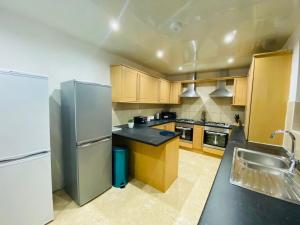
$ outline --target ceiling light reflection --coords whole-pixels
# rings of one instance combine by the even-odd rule
[[[161,58],[165,55],[164,54],[163,50],[158,50],[156,53],[157,58]]]
[[[113,20],[114,21],[111,21],[110,25],[113,31],[118,31],[119,29],[119,23],[117,21]]]
[[[232,57],[231,57],[227,59],[227,63],[232,64],[234,62],[234,58]]]
[[[228,33],[224,36],[224,43],[228,44],[232,42],[233,42],[233,41],[235,38],[237,31],[238,30],[234,30]]]

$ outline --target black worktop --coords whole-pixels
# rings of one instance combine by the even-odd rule
[[[227,146],[207,201],[199,221],[198,225],[283,225],[300,224],[300,206],[292,203],[277,199],[236,186],[230,183],[230,176],[234,147],[239,147],[281,155],[286,155],[282,148],[246,142],[243,129],[234,126]]]
[[[171,122],[173,122],[176,120],[155,120],[148,122],[145,124],[136,124],[135,123],[134,128],[128,128],[128,124],[117,126],[118,127],[122,128],[122,130],[111,132],[114,134],[113,135],[122,137],[148,144],[155,146],[158,146],[180,135],[180,133],[178,132],[174,132],[174,136],[164,136],[159,133],[163,130],[152,128],[150,127],[154,126],[159,125]]]
[[[127,124],[116,126],[123,129],[121,130],[112,132],[113,134],[114,135],[129,139],[156,146],[158,146],[170,140],[175,137],[180,135],[180,133],[179,132],[175,132],[175,136],[164,136],[160,135],[161,130],[152,128],[150,127],[154,126],[172,122],[176,122],[176,119],[168,119],[166,120],[154,120],[150,121],[145,124],[136,124],[135,123],[134,128],[129,129]],[[205,126],[204,122],[200,121],[195,121],[194,125],[198,125]]]

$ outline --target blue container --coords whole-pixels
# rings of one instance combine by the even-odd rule
[[[113,182],[112,182],[114,187],[124,188],[127,185],[128,181],[128,149],[124,147],[113,146],[112,149],[112,154],[113,164],[112,162],[113,168],[112,167],[113,177]]]

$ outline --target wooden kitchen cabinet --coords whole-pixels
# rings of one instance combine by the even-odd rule
[[[162,103],[169,103],[170,101],[170,82],[166,80],[162,79],[160,79],[160,83],[159,96],[159,102]]]
[[[246,110],[245,132],[249,141],[267,144],[278,145],[282,145],[283,141],[283,135],[278,135],[273,139],[270,138],[271,133],[275,130],[284,129],[289,91],[292,54],[288,51],[279,51],[276,52],[254,55],[253,61],[250,69],[249,80],[249,86]]]
[[[203,146],[203,139],[204,131],[204,127],[199,125],[194,125],[193,132],[193,149],[200,150],[202,150]]]
[[[138,73],[139,77],[139,102],[142,103],[156,103],[158,102],[159,92],[159,79],[140,72]]]
[[[152,128],[160,129],[165,130],[171,131],[175,131],[175,124],[174,122],[170,122],[170,123],[163,124],[154,126]]]
[[[111,66],[111,73],[112,95],[112,101],[115,102],[137,102],[138,100],[138,72],[135,70],[125,66],[121,65]]]
[[[214,148],[210,148],[205,146],[203,148],[203,152],[211,154],[215,156],[222,157],[224,154],[224,150],[219,150]]]
[[[234,91],[233,97],[233,101],[232,105],[239,106],[245,106],[247,101],[247,90],[248,78],[246,77],[241,77],[237,78],[234,78],[234,88],[233,93]]]
[[[171,82],[170,85],[170,102],[168,103],[173,104],[180,104],[180,99],[179,95],[181,94],[182,86],[181,87],[181,82]]]

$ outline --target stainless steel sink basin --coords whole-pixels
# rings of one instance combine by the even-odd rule
[[[291,167],[291,162],[287,158],[273,155],[268,154],[250,150],[244,149],[237,149],[236,156],[240,159],[248,162],[251,163],[263,165],[270,167],[274,167],[280,169],[289,169],[290,165]]]
[[[233,158],[231,172],[230,182],[235,185],[270,196],[298,204],[300,204],[300,172],[296,169],[294,173],[290,173],[289,170],[291,163],[287,158],[240,148],[235,148]]]

